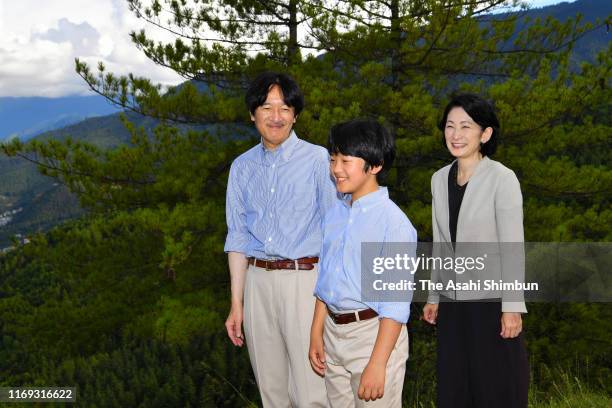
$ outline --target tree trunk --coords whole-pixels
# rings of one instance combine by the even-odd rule
[[[390,2],[391,16],[391,39],[392,43],[391,56],[391,85],[393,90],[397,90],[399,87],[399,76],[401,69],[400,55],[402,35],[400,23],[399,6],[399,0],[393,0]]]
[[[290,0],[288,9],[289,11],[289,37],[287,55],[287,60],[288,65],[292,65],[292,64],[297,62],[296,60],[299,54],[298,39],[297,7],[298,0]]]

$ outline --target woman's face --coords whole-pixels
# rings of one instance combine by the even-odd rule
[[[447,147],[450,153],[457,159],[481,159],[480,148],[480,143],[485,143],[490,139],[493,130],[489,127],[483,130],[461,107],[453,107],[450,111],[447,117],[444,133]]]

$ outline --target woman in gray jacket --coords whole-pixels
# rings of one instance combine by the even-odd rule
[[[488,255],[486,274],[493,281],[507,280],[509,275],[522,275],[524,266],[522,249],[523,235],[522,197],[519,182],[513,171],[489,158],[495,151],[499,128],[499,123],[491,104],[479,96],[471,94],[461,94],[454,97],[447,106],[438,127],[443,131],[445,145],[455,160],[432,175],[432,222],[434,249],[446,248],[457,257],[462,244],[464,249],[475,242],[483,248],[491,248],[492,242],[500,249]],[[517,294],[481,288],[465,292],[450,290],[430,293],[423,311],[425,320],[438,326],[437,363],[437,408],[527,408],[528,372],[527,354],[522,333],[522,313],[526,312],[525,304]],[[431,280],[440,281],[440,275],[434,271]],[[466,275],[455,275],[452,279],[466,279]]]

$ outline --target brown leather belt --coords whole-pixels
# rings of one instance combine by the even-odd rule
[[[265,268],[267,270],[293,269],[294,270],[310,270],[314,269],[314,265],[318,263],[319,259],[318,257],[309,257],[301,258],[294,260],[285,259],[277,260],[265,260],[249,257],[248,259],[248,263],[257,267]]]
[[[367,320],[378,316],[378,313],[372,309],[367,309],[350,313],[336,314],[332,312],[328,309],[328,314],[336,324],[346,324],[354,322],[363,320]]]

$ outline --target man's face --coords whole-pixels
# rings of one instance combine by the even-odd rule
[[[265,147],[272,150],[276,148],[286,140],[289,136],[293,125],[296,119],[294,108],[286,105],[283,99],[282,91],[278,85],[273,85],[268,92],[267,97],[264,103],[256,109],[254,114],[251,114],[251,118],[260,134]]]

